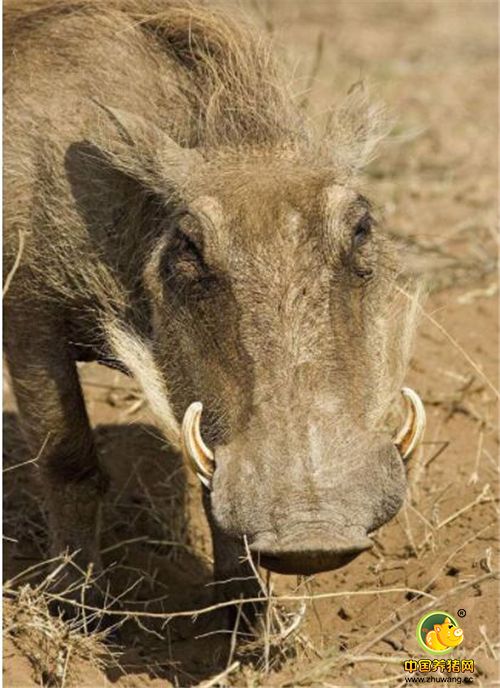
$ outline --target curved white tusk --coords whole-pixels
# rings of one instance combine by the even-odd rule
[[[201,402],[193,402],[186,411],[183,419],[181,433],[181,446],[184,457],[188,464],[204,485],[209,489],[211,488],[211,481],[215,468],[215,462],[213,453],[206,445],[201,437],[200,426],[201,417],[203,406]]]
[[[406,403],[407,409],[407,414],[403,426],[396,437],[394,443],[398,449],[403,459],[408,459],[421,441],[424,434],[426,423],[426,415],[424,406],[418,394],[410,388],[404,387],[401,391]]]

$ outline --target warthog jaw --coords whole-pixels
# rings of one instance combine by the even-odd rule
[[[215,470],[215,461],[213,452],[208,448],[201,437],[200,424],[203,407],[202,402],[193,402],[186,411],[182,422],[181,439],[182,452],[187,463],[207,489],[211,489],[212,476]],[[426,418],[424,406],[418,394],[410,388],[404,387],[401,391],[407,407],[407,412],[405,420],[401,429],[393,441],[403,460],[409,459],[421,441],[425,430]]]

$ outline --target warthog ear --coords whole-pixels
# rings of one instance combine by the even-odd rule
[[[139,116],[123,110],[109,107],[93,100],[100,113],[97,122],[97,131],[92,144],[120,171],[141,183],[150,190],[161,195],[170,195],[172,191],[177,192],[186,185],[193,170],[203,162],[203,158],[196,150],[182,147],[155,125]]]

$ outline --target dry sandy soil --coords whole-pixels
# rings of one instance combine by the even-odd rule
[[[353,1],[323,0],[257,0],[242,6],[274,33],[294,76],[296,88],[312,116],[320,119],[359,78],[367,78],[398,119],[392,136],[366,174],[367,188],[382,210],[384,226],[401,247],[402,270],[424,276],[430,288],[407,381],[427,403],[428,429],[424,446],[409,468],[410,487],[407,502],[400,514],[377,534],[375,548],[344,569],[305,581],[273,575],[273,593],[309,596],[302,624],[285,639],[274,628],[252,644],[221,633],[217,614],[175,617],[168,614],[210,605],[210,547],[196,485],[162,443],[149,421],[141,396],[124,376],[92,364],[81,368],[88,405],[104,461],[116,482],[104,514],[103,556],[112,573],[112,593],[122,595],[122,609],[140,616],[114,617],[124,625],[106,645],[98,635],[79,632],[47,615],[47,570],[40,566],[47,556],[43,512],[30,463],[17,428],[15,405],[5,381],[4,686],[186,686],[394,686],[405,685],[402,660],[423,655],[415,640],[416,622],[426,609],[466,610],[461,622],[465,640],[454,656],[475,659],[474,685],[498,685],[498,589],[495,573],[498,535],[497,340],[498,325],[496,260],[497,128],[497,3],[484,1],[428,0]],[[300,601],[280,603],[292,613]]]

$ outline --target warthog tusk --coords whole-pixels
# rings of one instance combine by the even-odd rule
[[[401,391],[406,403],[407,409],[407,414],[403,426],[396,437],[394,443],[398,449],[403,459],[408,459],[421,441],[425,430],[426,422],[426,415],[424,406],[418,394],[410,388],[404,387]]]
[[[203,406],[201,402],[193,402],[186,411],[183,419],[181,433],[181,446],[184,457],[188,464],[204,485],[211,490],[211,482],[215,467],[215,462],[213,453],[206,445],[201,437],[200,426],[201,417]]]

